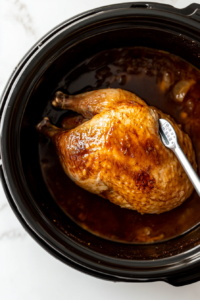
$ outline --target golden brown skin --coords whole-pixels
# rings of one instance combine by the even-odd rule
[[[143,100],[130,92],[119,89],[105,89],[72,96],[57,92],[52,103],[54,106],[75,111],[84,117],[78,117],[78,126],[70,130],[60,129],[50,124],[47,117],[37,126],[37,130],[50,137],[56,146],[61,163],[65,172],[77,185],[110,201],[125,208],[136,210],[141,213],[160,213],[171,210],[185,201],[192,194],[193,188],[186,174],[173,152],[165,147],[161,141],[158,130],[158,121],[159,117],[166,119],[172,124],[176,132],[180,146],[195,169],[197,168],[194,151],[189,136],[182,131],[172,118],[153,107],[149,107]],[[69,128],[74,127],[76,117],[63,122],[68,125],[62,127]]]

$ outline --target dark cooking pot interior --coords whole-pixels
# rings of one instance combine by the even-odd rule
[[[58,231],[62,233],[62,243],[64,246],[68,238],[83,246],[95,251],[109,256],[127,259],[141,260],[155,259],[173,256],[190,249],[199,244],[200,229],[199,227],[183,236],[167,242],[160,243],[149,245],[132,245],[117,243],[102,239],[84,230],[67,217],[54,201],[45,184],[42,175],[39,162],[38,151],[38,142],[39,136],[35,129],[35,125],[40,121],[43,116],[48,116],[48,109],[47,104],[59,86],[60,81],[67,72],[75,67],[81,62],[92,55],[96,54],[101,51],[108,49],[138,46],[142,46],[164,50],[177,55],[183,58],[197,67],[200,67],[200,61],[196,60],[198,53],[199,47],[197,43],[193,43],[193,31],[183,26],[177,29],[175,25],[169,22],[167,26],[163,23],[158,25],[156,20],[146,19],[138,19],[136,24],[133,25],[131,17],[122,17],[117,20],[109,20],[93,25],[81,29],[67,37],[63,34],[59,41],[55,41],[48,50],[45,50],[28,75],[23,88],[17,97],[26,98],[27,104],[25,111],[21,111],[22,117],[20,139],[20,157],[22,165],[22,170],[21,175],[25,184],[29,187],[29,191],[40,214],[47,224],[51,224],[55,238]],[[28,95],[25,90],[31,82],[32,88]],[[56,124],[59,121],[56,118],[51,120]]]

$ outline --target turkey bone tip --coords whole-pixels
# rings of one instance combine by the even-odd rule
[[[61,129],[60,129],[54,126],[50,121],[48,117],[45,117],[40,123],[36,125],[36,130],[41,133],[51,138],[59,131],[63,130]]]
[[[57,92],[56,92],[53,100],[52,103],[53,106],[59,108],[64,108],[65,100],[68,98],[67,95],[60,91],[59,91]]]

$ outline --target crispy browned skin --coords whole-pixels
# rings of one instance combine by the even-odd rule
[[[178,206],[189,197],[193,190],[193,187],[179,162],[171,150],[167,149],[161,142],[158,130],[158,117],[164,118],[171,122],[176,131],[179,143],[184,152],[195,169],[197,168],[191,141],[187,134],[183,133],[174,120],[157,109],[149,106],[137,96],[127,91],[119,89],[105,89],[72,96],[65,95],[61,92],[57,92],[52,103],[54,106],[75,111],[84,117],[78,117],[77,124],[84,123],[71,130],[55,128],[46,117],[37,127],[39,131],[52,138],[57,150],[62,166],[66,173],[77,185],[110,201],[125,208],[136,210],[142,213],[161,213],[172,209]],[[66,121],[68,128],[74,127],[77,121],[73,118]]]

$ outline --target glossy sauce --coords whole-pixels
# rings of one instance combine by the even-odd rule
[[[200,165],[200,72],[187,62],[173,55],[161,51],[138,47],[131,48],[116,49],[102,52],[84,61],[62,79],[58,84],[57,89],[69,94],[76,94],[102,88],[121,88],[135,93],[149,104],[157,107],[174,118],[190,136],[195,150],[198,169]],[[137,243],[149,242],[166,240],[179,235],[190,229],[200,222],[200,200],[195,192],[182,205],[171,211],[157,215],[142,215],[135,211],[121,208],[102,198],[88,192],[75,185],[64,172],[60,164],[53,144],[47,137],[40,136],[39,151],[41,167],[44,179],[49,190],[57,203],[67,215],[85,229],[104,238],[122,242]],[[52,107],[50,99],[42,117],[47,116],[59,127],[64,117],[68,116],[72,112],[59,111]],[[193,82],[182,103],[176,100],[175,85],[182,80]]]

